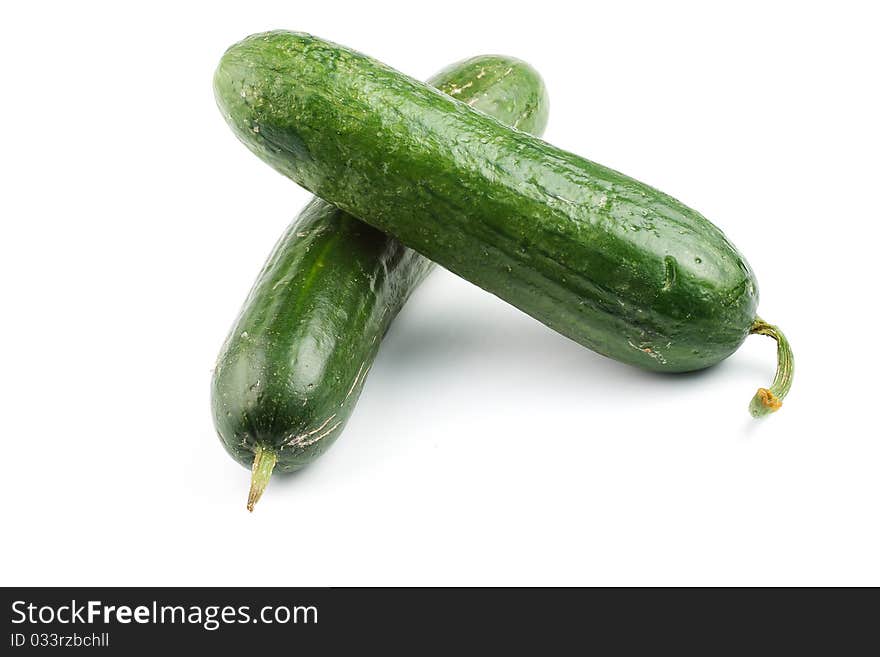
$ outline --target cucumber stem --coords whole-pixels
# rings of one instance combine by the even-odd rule
[[[255,454],[252,470],[251,484],[248,497],[247,506],[248,511],[252,512],[255,504],[259,500],[267,485],[277,460],[277,456],[275,452],[258,444]]]
[[[772,337],[777,343],[777,368],[775,376],[769,388],[759,388],[749,405],[749,409],[752,416],[757,418],[766,416],[777,411],[782,405],[782,401],[789,391],[792,383],[794,371],[794,357],[789,343],[785,336],[779,328],[766,322],[760,318],[756,318],[750,329],[750,334],[758,334]]]

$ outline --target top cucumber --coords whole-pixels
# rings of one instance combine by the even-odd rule
[[[750,332],[758,332],[756,280],[745,260],[720,231],[700,214],[652,187],[514,129],[364,55],[306,34],[280,31],[254,35],[231,47],[224,55],[214,76],[217,103],[233,130],[252,151],[282,173],[328,201],[397,238],[411,248],[509,302],[563,334],[600,353],[648,369],[677,373],[711,366],[733,353]],[[770,393],[767,409],[786,391],[791,377]]]

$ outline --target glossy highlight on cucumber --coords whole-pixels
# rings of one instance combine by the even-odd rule
[[[250,36],[227,50],[215,74],[215,97],[229,125],[250,150],[287,177],[464,278],[493,293],[580,344],[619,361],[655,371],[684,372],[710,367],[732,354],[751,332],[773,335],[791,363],[791,351],[777,327],[769,334],[757,318],[758,286],[750,266],[722,232],[699,213],[653,187],[512,128],[365,55],[308,34],[279,31]],[[758,415],[775,410],[789,387],[792,370],[780,360],[779,369],[785,382],[771,396],[758,394]]]
[[[215,427],[225,448],[239,463],[252,468],[252,483],[247,506],[252,511],[274,471],[293,472],[318,458],[339,436],[356,404],[384,333],[413,290],[433,267],[433,263],[394,239],[317,198],[311,201],[281,237],[258,277],[220,353],[212,380],[212,405]],[[492,55],[475,57],[455,64],[434,77],[430,83],[479,110],[526,131],[540,135],[547,121],[548,99],[542,79],[530,66],[514,58]],[[262,86],[273,87],[278,84],[276,73],[266,70]],[[292,106],[299,102],[294,96],[275,100]]]

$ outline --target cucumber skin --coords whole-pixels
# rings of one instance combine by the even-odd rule
[[[311,201],[285,231],[260,273],[219,355],[212,382],[212,408],[215,427],[225,448],[238,462],[250,467],[257,443],[277,451],[277,470],[291,472],[318,458],[336,440],[353,410],[384,333],[412,291],[432,268],[433,263],[386,235],[317,198]],[[542,78],[525,62],[502,56],[478,56],[450,66],[430,81],[443,90],[471,100],[474,106],[538,134],[546,126],[548,103]]]
[[[215,74],[215,97],[231,128],[253,152],[286,176],[468,280],[493,293],[570,338],[606,356],[647,369],[670,372],[697,370],[717,363],[735,351],[747,335],[757,312],[758,286],[748,264],[719,229],[694,210],[650,186],[510,128],[362,54],[303,33],[271,32],[248,37],[226,51]]]

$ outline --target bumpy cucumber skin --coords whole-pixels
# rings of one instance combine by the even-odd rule
[[[568,337],[604,355],[648,369],[671,372],[695,370],[715,364],[734,352],[747,336],[758,306],[757,283],[747,263],[719,229],[697,212],[652,187],[513,129],[364,55],[303,33],[273,32],[251,36],[227,50],[215,74],[215,97],[231,128],[252,151],[286,176],[470,281],[504,299]]]
[[[277,455],[276,470],[295,471],[319,457],[340,434],[355,405],[384,333],[410,294],[434,265],[396,240],[316,198],[295,219],[278,242],[253,287],[220,353],[212,382],[212,404],[215,426],[227,451],[244,466],[251,466],[257,444],[273,449]],[[542,79],[529,65],[503,56],[479,56],[451,66],[430,80],[437,88],[467,100],[472,106],[538,135],[547,123],[548,100]]]

